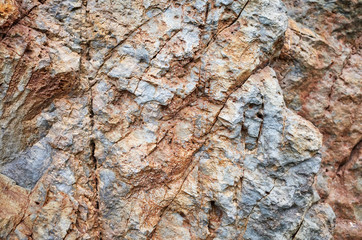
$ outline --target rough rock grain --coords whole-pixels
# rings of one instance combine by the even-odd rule
[[[358,31],[352,27],[358,16],[352,10],[359,3],[312,1],[250,0],[101,1],[89,0],[3,0],[0,4],[0,238],[5,239],[295,239],[332,239],[335,223],[337,239],[357,239],[360,227],[360,129],[361,75]],[[327,17],[336,21],[321,27],[317,24]]]
[[[361,138],[361,127],[362,117],[361,113],[362,91],[361,77],[362,73],[361,58],[361,16],[362,6],[359,1],[306,1],[285,1],[290,18],[289,23],[280,57],[273,63],[273,67],[277,72],[278,78],[283,89],[285,99],[288,107],[294,110],[300,115],[312,122],[323,134],[322,160],[322,168],[316,179],[316,186],[324,202],[329,203],[337,214],[337,221],[335,235],[335,239],[360,239],[362,226],[361,209],[361,156],[360,152]]]

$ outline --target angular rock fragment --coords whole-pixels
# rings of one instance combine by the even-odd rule
[[[13,181],[5,176],[0,174],[0,207],[0,237],[5,239],[13,229],[17,227],[17,226],[21,221],[28,203],[28,192],[24,189],[20,187],[15,185]]]

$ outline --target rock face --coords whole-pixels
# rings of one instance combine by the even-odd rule
[[[361,87],[359,3],[341,1],[221,0],[160,1],[30,0],[2,0],[0,4],[0,214],[0,239],[288,239],[333,239],[359,239],[361,230],[361,142]]]
[[[361,40],[361,18],[362,6],[360,1],[311,1],[303,0],[301,1],[285,1],[290,19],[280,57],[272,64],[283,90],[286,103],[288,107],[313,123],[323,135],[322,159],[322,168],[316,179],[316,186],[324,202],[329,203],[333,208],[337,216],[335,239],[360,239],[362,226],[361,171],[361,130],[362,114],[361,110],[362,94],[362,84],[361,77],[362,73]]]

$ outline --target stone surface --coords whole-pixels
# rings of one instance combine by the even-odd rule
[[[23,215],[28,203],[28,192],[24,189],[22,187],[16,186],[15,182],[3,175],[0,175],[0,189],[1,193],[0,198],[1,207],[0,208],[0,237],[5,239],[9,234],[17,225],[22,219]]]
[[[360,1],[285,1],[290,18],[289,23],[280,57],[272,64],[277,73],[279,81],[283,89],[285,99],[288,107],[294,110],[300,115],[309,120],[323,133],[323,143],[322,152],[323,158],[321,170],[316,179],[316,186],[322,198],[322,201],[330,204],[336,213],[337,221],[335,235],[335,239],[360,239],[362,226],[361,209],[361,156],[360,152],[361,144],[361,128],[362,116],[361,107],[362,97],[361,93],[362,85],[361,78],[362,72],[361,59],[361,15],[362,7]]]
[[[358,12],[361,5],[357,2],[242,0],[133,1],[57,0],[0,0],[0,203],[0,239],[287,239],[333,239],[358,239],[361,226],[360,182],[361,94]]]

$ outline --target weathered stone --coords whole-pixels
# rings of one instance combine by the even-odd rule
[[[361,110],[361,76],[362,72],[360,47],[361,17],[361,4],[357,1],[303,1],[285,1],[290,18],[288,30],[286,31],[284,45],[280,56],[273,66],[276,71],[281,84],[288,107],[313,123],[323,133],[322,162],[322,167],[316,180],[316,185],[323,201],[330,204],[336,213],[337,221],[335,235],[336,239],[359,239],[362,223],[357,210],[361,205],[359,182],[360,177],[357,173],[361,167],[361,156],[358,150],[361,140],[361,123],[362,119]]]
[[[0,199],[0,238],[5,239],[13,229],[17,227],[17,226],[21,221],[28,203],[28,192],[24,189],[20,187],[15,185],[14,181],[13,181],[5,176],[0,174],[0,192],[1,190]]]
[[[9,239],[280,239],[332,239],[335,217],[329,202],[337,215],[337,237],[341,237],[351,220],[355,227],[349,238],[357,237],[361,216],[359,207],[360,179],[360,115],[358,109],[360,102],[360,55],[357,49],[358,32],[348,25],[357,22],[350,17],[358,15],[349,10],[358,3],[312,1],[299,1],[301,8],[293,1],[249,0],[125,1],[61,0],[7,0],[0,3],[0,203],[0,238]],[[344,21],[317,26],[321,19],[314,11],[321,11],[321,16]],[[305,17],[311,11],[311,20]]]

